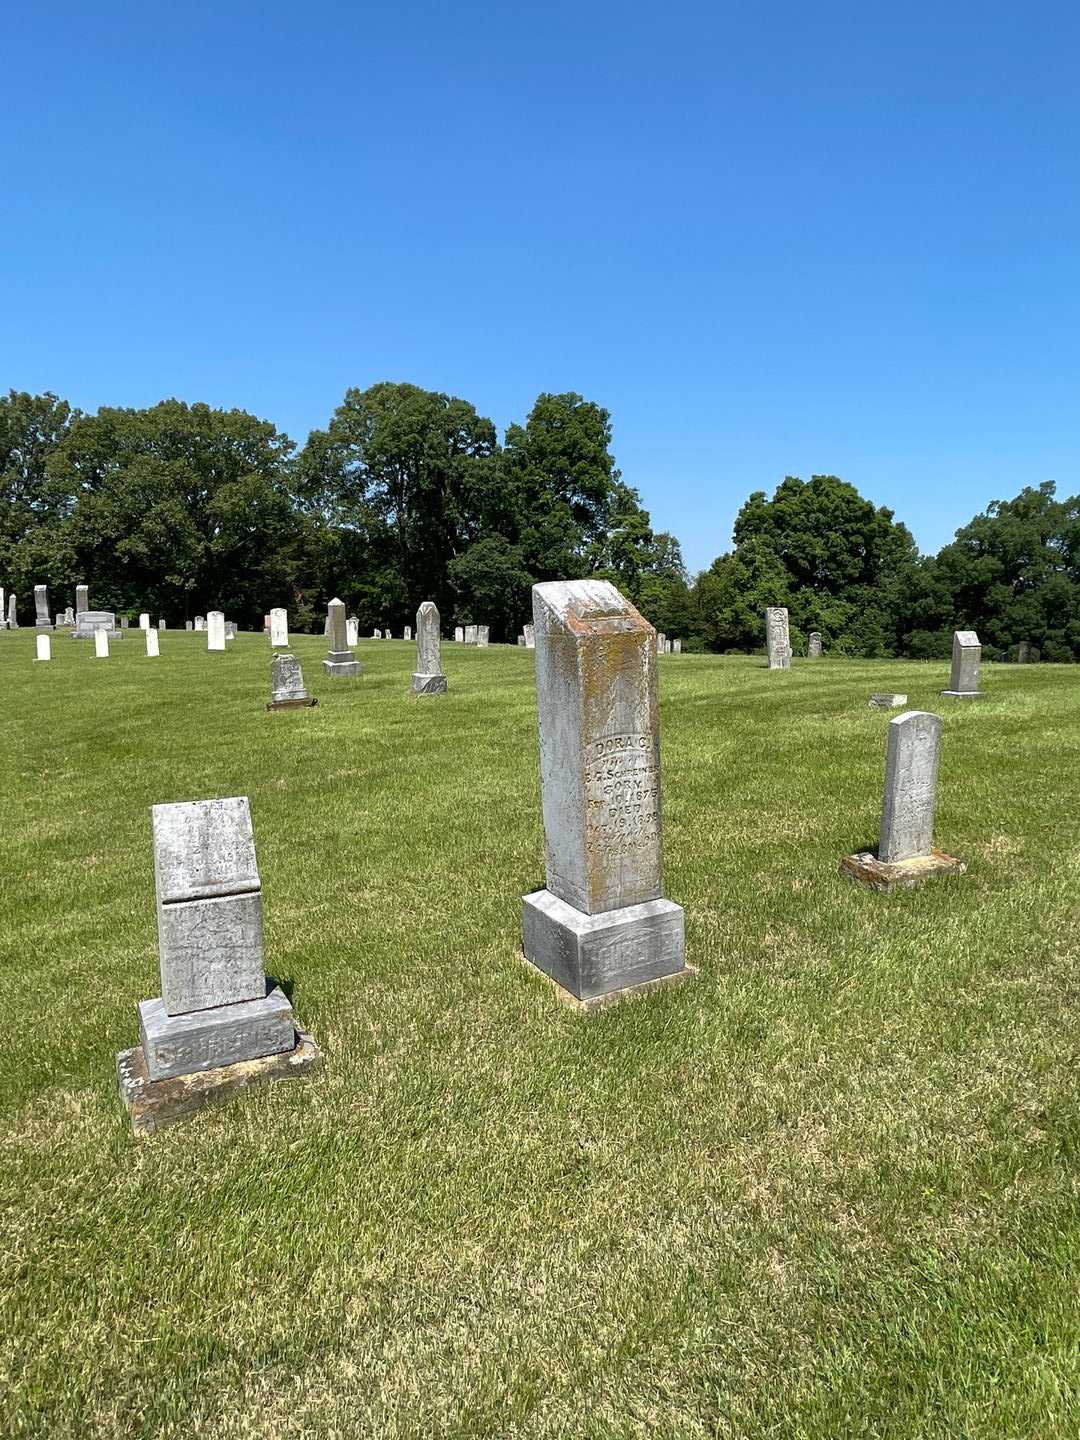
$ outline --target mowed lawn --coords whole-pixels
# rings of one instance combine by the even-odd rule
[[[985,698],[971,704],[941,699],[948,664],[795,660],[791,673],[768,673],[761,658],[665,657],[660,661],[667,894],[684,905],[695,982],[583,1019],[520,961],[519,896],[544,882],[531,652],[444,645],[449,696],[413,702],[411,644],[361,641],[362,681],[326,681],[321,636],[295,640],[318,709],[268,714],[268,642],[250,633],[211,656],[202,635],[166,632],[156,661],[131,632],[105,661],[58,633],[51,664],[33,664],[34,632],[0,633],[0,951],[3,986],[0,1434],[22,1437],[505,1437],[516,1440],[742,1437],[1075,1437],[1080,1430],[1080,667],[983,667]],[[136,1002],[158,992],[150,804],[236,794],[250,796],[264,895],[268,964],[326,1053],[320,1074],[255,1091],[149,1140],[134,1141],[114,1088],[114,1053],[137,1042]],[[876,843],[889,715],[865,708],[871,689],[897,689],[945,717],[936,841],[969,862],[967,876],[891,897],[862,892],[836,874],[842,855]]]

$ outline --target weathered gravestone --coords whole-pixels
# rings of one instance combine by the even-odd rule
[[[788,612],[787,607],[767,607],[765,612],[766,620],[766,634],[768,658],[768,666],[769,670],[790,668],[791,649],[790,644]]]
[[[151,627],[145,628],[145,638],[146,656],[151,658],[159,656],[159,631]]]
[[[475,645],[477,642],[477,625],[466,625],[464,631],[464,643],[468,645]]]
[[[1018,643],[1017,650],[1017,663],[1023,664],[1027,663],[1031,663],[1031,643],[1027,641],[1023,641]]]
[[[329,627],[330,643],[328,655],[322,666],[326,674],[335,678],[357,677],[362,673],[360,665],[347,643],[345,605],[339,598],[331,599],[328,609],[327,622]]]
[[[104,631],[110,639],[118,639],[123,637],[123,632],[117,627],[115,614],[111,612],[86,610],[79,613],[76,618],[76,625],[71,638],[78,639],[90,638],[100,630]]]
[[[659,656],[665,653],[666,637],[663,632],[657,632],[656,637],[656,652]]]
[[[140,612],[138,619],[139,628],[147,631],[150,627],[150,616],[148,612]]]
[[[949,687],[942,694],[951,698],[975,698],[981,693],[978,688],[981,654],[981,645],[975,631],[955,631],[953,639],[952,666]]]
[[[319,1055],[310,1037],[297,1033],[292,1008],[283,991],[267,982],[263,949],[262,899],[248,801],[238,798],[152,806],[161,996],[139,1003],[141,1045],[117,1056],[118,1085],[136,1133],[147,1133],[184,1117],[203,1104],[257,1080],[290,1075],[311,1067]]]
[[[35,628],[51,630],[52,626],[48,604],[47,585],[34,585],[35,613]]]
[[[273,607],[270,613],[269,622],[269,634],[272,647],[288,648],[289,642],[287,609],[281,607]]]
[[[373,639],[382,639],[382,633],[381,629],[376,628],[373,632]]]
[[[940,717],[926,712],[909,711],[890,720],[884,798],[878,853],[863,852],[846,857],[841,863],[841,872],[870,888],[886,892],[898,887],[911,887],[936,876],[964,873],[965,863],[933,847],[933,828],[942,722]]]
[[[62,615],[57,617],[56,628],[73,627],[76,622],[74,612],[70,606],[64,610]]]
[[[46,634],[38,634],[36,637],[36,661],[47,661],[51,660],[51,637]]]
[[[346,640],[347,646],[350,650],[354,649],[358,643],[359,635],[359,624],[357,616],[353,616],[347,618],[346,627]]]
[[[223,611],[210,611],[206,618],[207,648],[208,652],[223,652],[225,648],[225,623]]]
[[[189,621],[185,621],[185,631],[192,631],[194,627],[192,621],[188,620]]]
[[[476,643],[478,647],[487,647],[489,644],[489,626],[485,625],[478,625],[476,628]]]
[[[129,628],[129,617],[125,615],[120,617],[120,626],[121,630],[125,630]]]
[[[525,648],[525,638],[523,634],[520,634],[517,638],[517,646]]]
[[[266,708],[272,710],[291,708],[308,708],[317,705],[318,701],[307,693],[299,660],[291,654],[276,652],[271,659],[271,699]]]
[[[197,615],[194,620],[194,630],[200,632],[206,630],[206,621],[205,617]]]
[[[109,630],[102,628],[93,630],[93,636],[95,644],[95,658],[109,658]]]
[[[406,641],[411,641],[413,637],[412,634],[412,627],[408,626],[404,627],[403,639]]]
[[[8,604],[8,629],[13,630],[19,628],[17,618],[17,611],[16,594],[12,592],[9,597]]]
[[[870,696],[867,708],[876,709],[888,709],[897,708],[908,703],[908,695],[890,692],[874,692]]]
[[[225,637],[225,641],[234,641],[237,634],[237,630],[236,623],[231,621],[226,620],[224,623]]]
[[[673,654],[681,654],[682,644],[681,639],[675,639],[672,643]]]
[[[808,637],[807,652],[808,658],[813,659],[820,658],[822,651],[822,638],[820,632],[810,632]]]
[[[608,581],[582,580],[533,586],[542,799],[547,888],[523,897],[523,946],[525,957],[586,1007],[657,983],[681,979],[694,973],[685,963],[683,909],[663,896],[660,807],[660,762],[655,631]]]
[[[158,622],[158,627],[159,632],[164,632],[167,628],[166,624],[166,620],[164,618],[160,618]]]
[[[459,626],[455,628],[454,637],[455,643],[463,643],[464,639],[464,628]]]
[[[535,626],[530,622],[523,625],[523,632],[526,648],[535,648]]]
[[[416,643],[416,670],[412,676],[412,693],[419,696],[431,696],[447,693],[448,683],[441,666],[441,632],[439,611],[433,602],[427,601],[421,604],[416,617],[417,638]]]
[[[89,609],[88,598],[88,586],[85,584],[76,585],[76,616]]]

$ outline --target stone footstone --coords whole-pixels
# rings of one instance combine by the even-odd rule
[[[292,1006],[282,991],[275,987],[259,999],[170,1015],[160,997],[139,1002],[140,1037],[149,1077],[156,1080],[236,1063],[293,1049],[295,1040]]]
[[[881,710],[895,708],[906,705],[908,701],[908,695],[889,692],[876,692],[871,694],[868,703],[868,708]]]
[[[593,1002],[686,971],[682,908],[663,897],[660,820],[660,755],[657,706],[656,633],[636,610],[609,582],[588,580],[540,584],[533,588],[541,779],[547,889],[523,897],[522,929],[524,957],[581,1002]]]
[[[159,1080],[149,1078],[142,1045],[120,1052],[117,1056],[117,1076],[119,1093],[130,1118],[135,1137],[149,1137],[158,1131],[191,1118],[206,1106],[217,1103],[253,1086],[275,1080],[302,1076],[317,1068],[322,1063],[322,1054],[311,1035],[297,1028],[294,1048],[267,1056]]]

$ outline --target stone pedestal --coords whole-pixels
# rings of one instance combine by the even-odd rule
[[[682,909],[663,896],[660,821],[660,760],[656,683],[656,635],[646,621],[608,582],[588,580],[535,585],[533,593],[547,889],[523,897],[523,949],[526,958],[582,1003],[595,1002],[689,972],[685,962]]]
[[[293,1049],[295,1038],[292,1007],[282,991],[275,987],[259,999],[171,1015],[160,997],[139,1004],[140,1036],[149,1078],[157,1080],[221,1066]]]
[[[362,675],[362,669],[354,654],[347,646],[347,622],[344,603],[336,598],[329,603],[326,626],[330,641],[329,652],[323,663],[324,673],[333,678],[354,678]]]

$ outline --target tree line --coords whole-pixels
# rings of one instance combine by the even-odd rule
[[[128,615],[147,609],[177,625],[212,607],[245,626],[257,627],[272,604],[286,604],[293,630],[321,629],[327,601],[338,593],[367,630],[411,624],[421,600],[435,599],[446,624],[488,623],[493,640],[513,640],[530,613],[530,587],[539,581],[594,576],[611,579],[661,631],[684,638],[684,648],[728,652],[761,650],[765,605],[788,605],[795,651],[817,629],[830,653],[927,658],[947,655],[954,628],[975,628],[992,654],[1031,642],[1046,660],[1080,660],[1080,496],[1058,501],[1051,482],[989,505],[935,556],[920,555],[908,529],[836,476],[786,477],[774,492],[749,495],[736,520],[732,548],[692,579],[675,536],[654,529],[648,512],[613,462],[609,411],[575,393],[541,394],[523,423],[510,425],[503,435],[467,401],[404,383],[379,382],[365,390],[349,389],[328,422],[300,447],[271,423],[245,412],[168,400],[144,409],[106,407],[85,415],[57,396],[12,391],[0,400],[0,578],[32,620],[32,585],[46,582],[54,610],[72,602],[76,583],[88,582],[92,606]]]

